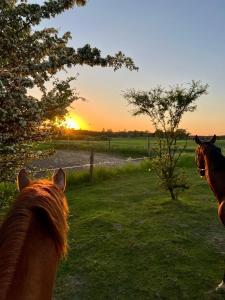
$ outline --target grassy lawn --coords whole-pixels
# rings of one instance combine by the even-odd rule
[[[70,209],[69,257],[60,266],[55,291],[55,299],[60,300],[85,299],[130,299],[225,299],[225,296],[214,292],[214,288],[221,281],[225,267],[225,233],[224,229],[217,219],[217,204],[205,181],[199,178],[195,168],[186,168],[191,186],[189,190],[183,194],[178,202],[169,201],[168,195],[157,188],[155,177],[152,172],[142,171],[122,175],[91,186],[69,187],[67,193]]]
[[[114,170],[99,170],[95,174],[94,185],[83,184],[83,178],[88,174],[77,173],[73,176],[69,175],[67,194],[70,209],[69,254],[67,260],[61,262],[57,277],[54,300],[107,300],[116,299],[120,300],[159,299],[171,300],[194,299],[225,299],[225,294],[215,293],[215,288],[221,280],[225,269],[225,230],[219,222],[217,216],[217,203],[206,182],[199,177],[194,162],[194,150],[196,146],[193,141],[188,141],[186,152],[179,163],[179,167],[184,168],[190,184],[190,189],[181,194],[180,200],[176,202],[170,200],[167,193],[161,191],[157,186],[154,173],[140,168],[127,167],[127,171]],[[111,149],[117,149],[114,153],[138,156],[146,145],[146,139],[117,139],[112,141]],[[69,149],[84,149],[91,146],[91,141],[88,146],[76,141],[58,141],[58,147],[64,149],[66,144]],[[225,148],[225,140],[220,140],[216,143],[220,148]],[[104,142],[96,142],[96,149],[103,147],[101,143],[108,145]],[[48,148],[52,144],[41,144],[40,148]],[[155,141],[151,139],[152,147]]]

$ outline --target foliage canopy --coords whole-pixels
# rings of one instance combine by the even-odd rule
[[[30,153],[24,145],[33,141],[40,140],[49,135],[50,124],[57,118],[63,118],[70,104],[80,98],[75,90],[71,88],[70,84],[74,77],[67,78],[66,80],[59,81],[56,76],[58,72],[77,65],[82,65],[108,67],[112,67],[115,71],[124,66],[130,70],[136,70],[137,68],[130,57],[126,57],[120,50],[115,56],[108,55],[102,58],[100,50],[87,44],[81,48],[75,49],[67,45],[71,37],[69,31],[60,36],[58,32],[55,28],[45,28],[39,31],[37,27],[43,20],[52,18],[66,10],[70,9],[76,6],[85,4],[86,0],[49,0],[41,4],[30,3],[26,0],[2,0],[0,3],[0,55],[0,160],[1,168],[0,179],[2,179],[11,166],[19,165],[24,162],[26,156]],[[39,98],[30,95],[29,91],[34,88],[38,89],[40,93]],[[51,90],[47,89],[46,82],[53,82]]]

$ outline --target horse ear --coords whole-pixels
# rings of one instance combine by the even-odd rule
[[[211,138],[210,143],[214,144],[216,141],[216,135],[214,134],[215,135]]]
[[[53,183],[57,185],[62,191],[64,191],[66,186],[66,176],[63,170],[60,168],[59,170],[54,173],[56,174],[54,174],[52,179]]]
[[[23,189],[30,184],[30,181],[27,175],[27,173],[25,169],[21,169],[17,177],[17,186],[19,191],[23,191],[21,190]]]
[[[200,145],[202,144],[202,143],[198,136],[196,134],[195,138],[195,142]]]

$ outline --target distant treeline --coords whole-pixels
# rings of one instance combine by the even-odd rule
[[[54,135],[54,139],[61,140],[69,139],[72,140],[109,140],[113,138],[127,138],[154,137],[163,135],[163,131],[157,130],[156,132],[142,131],[135,130],[125,131],[127,130],[121,131],[104,130],[100,131],[84,130],[78,130],[65,128],[63,129],[57,129]],[[190,137],[190,134],[184,129],[179,129],[176,133],[178,139],[182,139],[185,138]]]
[[[55,132],[54,138],[57,139],[61,140],[65,139],[78,140],[108,140],[112,138],[126,138],[139,137],[143,137],[154,136],[154,134],[147,131],[136,131],[138,130],[130,131],[119,131],[105,130],[101,131],[83,130],[67,129],[63,129],[65,130],[60,130],[57,132]]]

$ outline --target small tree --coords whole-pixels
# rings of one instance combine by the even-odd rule
[[[160,180],[162,187],[169,191],[172,199],[177,199],[179,189],[187,188],[184,175],[177,169],[177,164],[182,153],[186,146],[186,141],[184,145],[177,144],[177,140],[180,135],[180,131],[178,128],[181,121],[182,117],[185,112],[193,112],[196,108],[195,101],[202,95],[206,94],[207,92],[208,85],[204,85],[197,81],[193,81],[188,88],[178,85],[167,90],[161,87],[154,88],[149,91],[140,91],[130,90],[124,93],[124,96],[128,103],[135,106],[133,113],[134,116],[142,114],[149,116],[157,133],[158,143],[153,161],[153,165]]]

